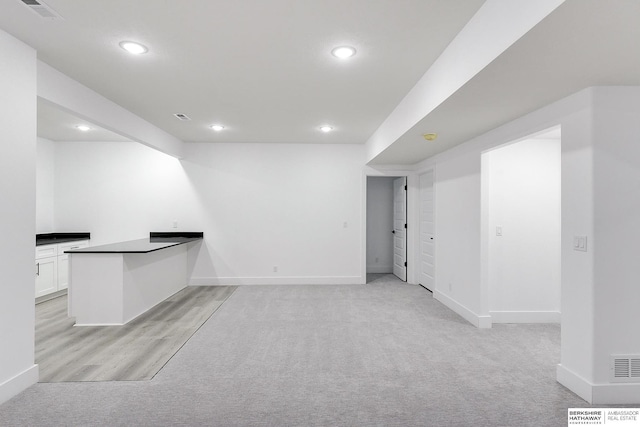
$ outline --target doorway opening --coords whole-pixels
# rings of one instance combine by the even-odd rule
[[[407,278],[407,176],[367,176],[366,223],[366,265],[367,283],[382,276],[392,274],[405,283]]]
[[[492,323],[560,323],[561,253],[561,154],[560,127],[555,128],[484,153],[482,157],[485,225],[484,248],[486,258],[485,272],[488,309]]]

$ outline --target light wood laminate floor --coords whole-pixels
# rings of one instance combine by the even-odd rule
[[[235,286],[215,286],[211,287],[187,287],[124,326],[74,326],[74,319],[67,316],[67,295],[36,305],[35,358],[40,370],[40,382],[150,380],[235,290]]]

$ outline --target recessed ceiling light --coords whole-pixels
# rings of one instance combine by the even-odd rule
[[[438,134],[436,133],[427,133],[423,134],[424,139],[428,141],[433,141],[437,138]]]
[[[85,132],[91,130],[91,127],[90,127],[86,125],[77,125],[76,128],[81,131]]]
[[[138,55],[139,54],[143,54],[148,52],[148,48],[145,46],[141,44],[135,42],[129,41],[123,41],[119,43],[120,47],[132,54]]]
[[[220,131],[224,129],[225,127],[222,125],[218,124],[214,124],[210,126],[211,129],[215,131]]]
[[[331,52],[331,54],[336,57],[342,59],[346,59],[351,57],[355,55],[357,50],[353,47],[349,46],[341,46],[334,48]]]
[[[320,129],[321,131],[326,133],[332,131],[333,129],[334,128],[328,125],[324,125],[320,127]]]

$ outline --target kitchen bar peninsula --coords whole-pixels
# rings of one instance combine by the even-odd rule
[[[77,326],[112,325],[123,325],[187,286],[188,281],[187,250],[190,243],[202,240],[204,233],[159,233],[151,232],[149,238],[65,251],[70,255],[69,312],[69,316],[75,317]]]

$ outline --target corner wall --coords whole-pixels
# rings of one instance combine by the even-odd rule
[[[35,220],[36,122],[37,118],[36,95],[36,51],[0,30],[0,125],[0,194],[2,198],[2,208],[0,212],[0,231],[4,243],[0,248],[0,269],[2,273],[0,307],[0,403],[4,402],[36,382],[38,378],[38,367],[34,363],[35,283],[34,268]]]
[[[41,138],[37,138],[37,157],[36,180],[36,233],[45,233],[54,232],[54,194],[55,172],[54,147],[54,143],[49,140]]]
[[[557,367],[557,380],[589,403],[600,404],[639,404],[640,381],[633,379],[626,383],[613,382],[610,377],[610,355],[640,355],[640,335],[631,333],[633,326],[640,324],[640,311],[635,303],[640,299],[635,243],[640,236],[640,192],[640,151],[638,141],[640,130],[640,87],[598,87],[586,89],[502,126],[416,166],[418,172],[436,163],[436,288],[434,296],[477,327],[490,326],[490,278],[487,266],[488,244],[481,236],[489,236],[482,208],[481,156],[483,152],[507,143],[520,140],[558,125],[562,126],[561,173],[562,178],[561,251],[561,358]],[[587,236],[587,252],[574,250],[575,236]]]
[[[225,284],[354,284],[365,283],[360,271],[362,239],[362,183],[363,145],[256,144],[186,143],[184,160],[180,161],[136,143],[97,143],[65,142],[56,144],[56,205],[55,224],[57,229],[91,231],[93,245],[145,237],[151,231],[204,231],[205,239],[199,250],[190,252],[192,284],[204,285]],[[174,220],[179,226],[173,230]]]

